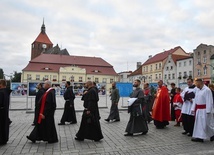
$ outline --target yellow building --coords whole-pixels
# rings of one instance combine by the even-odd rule
[[[118,80],[118,76],[114,69],[112,65],[111,65],[100,57],[96,57],[74,56],[70,56],[66,49],[62,50],[56,45],[55,47],[51,46],[53,45],[46,33],[44,22],[40,33],[36,39],[32,44],[31,55],[31,59],[27,65],[22,71],[21,82],[38,81],[50,80],[53,83],[61,83],[67,81],[83,83],[90,80],[99,83],[107,83],[107,89],[111,88],[111,83]]]
[[[163,79],[163,75],[164,69],[165,64],[169,54],[177,56],[175,57],[177,58],[185,56],[190,56],[179,46],[172,49],[159,53],[152,57],[151,55],[150,55],[148,60],[145,62],[136,70],[131,74],[129,75],[130,79],[131,77],[135,79],[137,78],[141,80],[142,80],[143,83],[156,83],[159,81],[157,80]]]

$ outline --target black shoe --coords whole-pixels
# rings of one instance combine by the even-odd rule
[[[196,142],[204,142],[204,140],[199,138],[192,138],[191,141]]]
[[[107,119],[103,119],[108,122],[111,120]]]
[[[65,125],[65,123],[58,123],[58,125]]]
[[[185,135],[189,132],[186,131],[184,132],[181,133]]]
[[[193,135],[190,133],[188,133],[187,136],[191,137]]]
[[[121,120],[117,119],[115,120],[113,121],[115,122],[119,122]]]
[[[75,140],[80,141],[84,141],[84,139],[82,139],[75,137]]]
[[[33,142],[31,143],[35,143],[36,141],[31,139],[29,136],[27,136],[25,137],[29,140]]]
[[[99,140],[93,140],[96,142],[100,142],[100,138]]]
[[[156,129],[164,129],[165,126],[156,126]]]
[[[210,139],[211,142],[214,141],[214,137],[213,135]]]
[[[125,136],[132,136],[134,135],[130,133],[126,133],[126,134],[123,135]]]
[[[142,135],[145,135],[149,132],[147,131],[143,132],[142,131]]]

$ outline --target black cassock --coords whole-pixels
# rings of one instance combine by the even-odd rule
[[[39,107],[40,109],[39,105],[40,107],[40,103],[39,103],[41,98],[45,92],[44,88],[43,88],[39,89],[40,90],[36,93],[35,102],[35,106],[34,119],[33,124],[37,124],[39,112]]]
[[[9,138],[9,98],[11,91],[10,89],[6,88],[1,88],[0,91],[0,145],[6,144]]]
[[[130,114],[130,118],[125,131],[126,132],[131,134],[136,133],[140,133],[140,132],[144,133],[148,132],[148,126],[145,118],[144,103],[144,94],[141,88],[137,88],[133,93],[131,96],[131,98],[137,98],[137,99],[129,108],[128,106],[128,111]]]
[[[99,120],[100,118],[98,106],[98,103],[97,103],[99,99],[98,97],[98,93],[95,87],[91,87],[93,88],[89,88],[87,93],[84,95],[82,99],[84,100],[84,108],[86,109],[88,109],[83,111],[83,113],[81,123],[78,133],[76,135],[77,138],[82,140],[86,139],[98,141],[103,138],[103,137]],[[86,112],[87,110],[90,111],[90,114],[86,114]]]
[[[72,87],[68,87],[65,92],[64,95],[63,94],[65,100],[64,111],[60,122],[63,123],[68,122],[77,123],[75,109],[74,105],[75,93],[74,95]]]
[[[58,142],[58,138],[56,129],[55,124],[54,115],[56,108],[56,103],[55,90],[53,89],[48,92],[48,93],[45,104],[44,113],[45,119],[42,119],[41,124],[39,124],[37,123],[34,128],[30,135],[28,136],[28,140],[29,139],[34,142],[37,141],[42,141],[40,140],[46,141],[49,143],[53,143]],[[41,103],[42,99],[40,101],[40,106],[41,108]]]

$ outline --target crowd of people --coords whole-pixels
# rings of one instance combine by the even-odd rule
[[[184,131],[182,134],[192,137],[191,141],[198,142],[202,142],[208,139],[212,142],[214,139],[214,116],[213,114],[214,87],[211,83],[208,88],[204,83],[202,79],[196,79],[194,82],[193,79],[187,79],[187,87],[182,90],[173,83],[171,83],[171,90],[169,90],[162,80],[158,80],[158,87],[154,94],[152,94],[148,83],[143,84],[143,90],[141,87],[141,80],[134,80],[133,91],[128,101],[128,112],[130,116],[126,127],[124,136],[143,135],[147,134],[149,130],[148,123],[153,122],[157,129],[164,129],[169,123],[169,121],[176,121],[175,127],[183,126]],[[34,127],[27,139],[34,143],[37,141],[44,141],[50,143],[54,143],[58,142],[58,138],[54,116],[56,108],[56,96],[55,89],[51,88],[51,81],[45,81],[43,85],[39,83],[37,86],[38,91],[35,98],[35,110],[33,124]],[[84,108],[79,130],[76,134],[75,140],[80,141],[84,141],[84,139],[99,141],[104,138],[102,132],[100,122],[101,117],[99,112],[98,103],[99,99],[98,90],[95,82],[87,81],[85,85],[85,89],[83,93],[82,98]],[[11,91],[10,89],[6,88],[6,80],[0,80],[0,145],[4,145],[7,143],[9,136],[9,127],[10,123],[9,114],[9,98]],[[63,96],[65,101],[64,110],[62,117],[58,125],[72,124],[76,124],[77,122],[74,104],[75,96],[69,80],[66,83],[66,90]],[[111,102],[110,115],[104,120],[107,122],[119,122],[120,120],[118,105],[120,98],[120,94],[115,82],[113,81],[110,96]]]

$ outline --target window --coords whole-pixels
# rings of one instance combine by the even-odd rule
[[[189,76],[192,76],[192,71],[189,71]]]
[[[156,64],[156,71],[158,68],[158,64]]]
[[[197,70],[198,76],[202,75],[201,74],[201,73],[200,69]]]
[[[99,79],[97,78],[95,78],[95,82],[98,83],[99,83]]]
[[[161,69],[161,63],[159,63],[159,69]]]
[[[171,63],[170,59],[168,62],[169,63]]]
[[[27,80],[32,80],[31,74],[27,74]]]
[[[84,78],[80,77],[79,78],[79,82],[83,82],[82,78],[83,79]]]
[[[70,78],[70,81],[73,82],[74,82],[74,78],[73,74]],[[65,79],[66,81],[66,76]]]
[[[161,79],[161,74],[159,74],[159,79]]]
[[[53,81],[57,81],[57,76],[55,75],[53,75]]]
[[[144,73],[146,70],[144,66],[144,68]]]
[[[158,74],[155,74],[156,81],[158,78]]]
[[[201,61],[199,57],[197,61],[199,62],[196,64],[200,65],[201,63]]]
[[[110,79],[110,83],[113,83],[115,81],[112,79]]]
[[[206,63],[207,61],[207,57],[205,55],[203,58],[203,62]]]
[[[207,75],[207,69],[208,68],[204,67],[204,75]]]
[[[170,69],[173,70],[173,66],[172,65]]]
[[[172,79],[175,79],[175,74],[173,73],[172,75]]]
[[[198,52],[198,56],[200,56],[200,52]]]
[[[107,79],[105,78],[104,77],[102,82],[105,83],[107,82]]]
[[[36,75],[36,80],[40,80],[40,75]]]
[[[184,66],[186,66],[186,61],[184,61]]]
[[[45,75],[44,79],[45,77],[45,80],[47,80],[49,79],[49,75]]]
[[[148,71],[148,66],[146,66],[146,71]]]
[[[204,54],[206,54],[206,50],[204,50]]]
[[[152,64],[150,67],[150,71],[152,71]]]
[[[62,81],[66,81],[66,76],[62,76]]]
[[[86,78],[90,81],[91,79],[91,77]]]
[[[185,70],[184,75],[185,76],[187,76],[187,72]]]
[[[168,69],[168,65],[166,68],[166,72]]]
[[[179,62],[179,67],[181,67],[181,62]]]
[[[168,74],[168,79],[171,79],[171,74]]]
[[[167,79],[167,74],[165,74],[164,77],[164,79]]]
[[[192,61],[190,59],[189,61],[189,65],[191,65]]]

